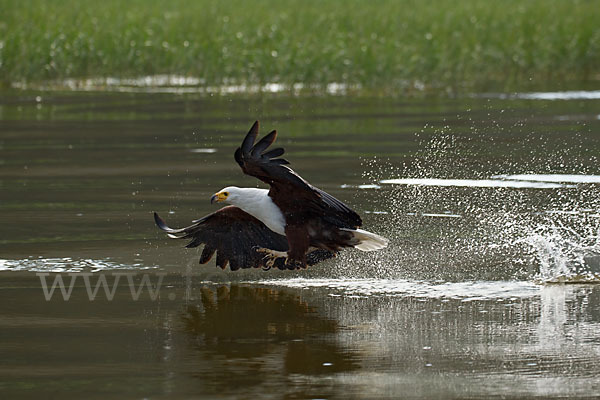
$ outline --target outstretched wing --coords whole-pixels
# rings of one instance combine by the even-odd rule
[[[192,225],[179,229],[169,228],[163,220],[154,212],[155,221],[159,228],[168,233],[169,237],[180,239],[191,239],[186,247],[191,248],[205,245],[200,258],[200,264],[205,264],[217,253],[216,265],[224,269],[229,264],[232,271],[240,268],[265,267],[264,255],[255,251],[259,246],[279,251],[287,251],[288,245],[286,238],[272,231],[256,218],[234,206],[228,206],[197,220],[193,221]]]
[[[354,229],[362,225],[361,217],[342,202],[325,192],[311,185],[298,175],[290,168],[286,166],[289,162],[279,157],[284,154],[284,148],[277,148],[267,151],[270,145],[275,141],[277,134],[275,130],[269,133],[255,144],[260,124],[257,120],[253,125],[240,146],[235,152],[234,158],[245,174],[253,176],[270,185],[269,195],[286,216],[291,215],[304,215],[308,212],[312,215],[317,215],[324,218],[329,222],[339,227]]]
[[[266,152],[267,148],[275,141],[277,134],[275,130],[272,131],[255,144],[259,129],[259,122],[255,121],[239,148],[235,152],[234,157],[236,161],[240,166],[245,174],[253,176],[270,185],[280,183],[292,184],[304,189],[308,189],[309,184],[305,181],[291,169],[285,166],[290,163],[286,160],[279,157],[286,151],[282,148],[276,148]]]
[[[198,247],[204,243],[204,248],[200,257],[200,264],[205,264],[217,253],[216,265],[224,269],[229,264],[232,271],[242,268],[266,268],[264,254],[255,251],[261,247],[284,252],[288,250],[288,243],[285,237],[272,231],[257,219],[238,208],[233,206],[228,206],[197,220],[193,221],[192,225],[179,229],[172,229],[154,212],[154,218],[157,225],[160,229],[168,233],[169,237],[179,239],[191,239],[186,248]],[[318,250],[308,254],[308,264],[313,265],[328,258],[334,257],[334,253]],[[280,269],[286,269],[285,260],[282,258],[277,260],[274,266]]]

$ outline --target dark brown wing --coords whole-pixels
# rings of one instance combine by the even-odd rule
[[[284,148],[278,148],[268,151],[268,147],[275,141],[277,133],[273,131],[264,137],[255,144],[259,128],[259,123],[257,120],[253,125],[240,146],[236,151],[234,156],[244,173],[257,178],[271,186],[269,195],[282,211],[286,217],[287,222],[290,215],[302,215],[303,219],[317,216],[338,227],[354,229],[362,225],[361,217],[342,202],[325,192],[311,185],[302,178],[286,165],[288,161],[278,157],[284,154]]]
[[[262,247],[280,251],[287,251],[288,245],[286,238],[268,229],[262,222],[238,208],[233,206],[228,206],[193,222],[190,226],[179,229],[169,228],[163,220],[155,213],[154,215],[155,221],[159,228],[168,233],[170,238],[187,239],[192,240],[185,246],[188,248],[197,247],[203,244],[205,245],[200,258],[200,264],[206,264],[211,258],[217,252],[216,265],[224,269],[229,262],[231,271],[241,268],[264,267],[264,255],[257,252],[255,248]]]
[[[255,144],[259,129],[259,123],[257,120],[253,125],[244,139],[241,146],[235,152],[234,157],[236,161],[240,166],[245,174],[255,177],[268,184],[272,185],[278,183],[283,183],[296,185],[300,188],[306,189],[308,184],[290,168],[285,165],[290,163],[286,160],[278,157],[284,154],[285,150],[282,148],[276,148],[267,152],[264,151],[275,141],[277,134],[276,130],[272,131]]]
[[[254,268],[265,267],[264,255],[255,250],[260,247],[286,252],[288,248],[288,243],[285,237],[272,231],[257,219],[238,208],[233,206],[228,206],[197,220],[193,221],[192,225],[179,229],[172,229],[154,212],[154,218],[157,225],[160,229],[168,233],[169,237],[180,239],[191,239],[186,247],[190,248],[205,245],[200,258],[200,264],[206,264],[217,251],[216,265],[224,269],[229,264],[232,271],[242,268]],[[308,254],[308,265],[313,265],[328,258],[334,257],[334,253],[318,250]],[[285,260],[282,258],[277,260],[274,266],[280,269],[286,269]]]

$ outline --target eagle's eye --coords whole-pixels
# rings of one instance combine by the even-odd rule
[[[222,194],[226,197],[230,196],[229,195],[229,192],[225,192]]]

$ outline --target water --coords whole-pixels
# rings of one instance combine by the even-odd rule
[[[0,390],[6,398],[64,397],[171,398],[207,397],[370,398],[382,397],[441,398],[591,397],[599,393],[600,351],[600,168],[597,158],[600,148],[599,100],[593,96],[489,95],[457,99],[406,100],[334,96],[301,98],[282,93],[216,96],[193,92],[150,93],[144,91],[110,92],[4,91],[0,98],[1,165],[0,242]],[[391,238],[391,247],[378,253],[345,252],[338,258],[301,272],[246,270],[233,273],[198,264],[199,253],[165,237],[155,228],[151,213],[156,210],[174,227],[212,211],[210,196],[226,185],[255,186],[256,180],[242,175],[231,154],[253,121],[260,118],[264,134],[275,127],[293,167],[308,180],[351,205],[364,217],[365,228]],[[62,278],[64,293],[58,285],[50,295],[55,277]]]

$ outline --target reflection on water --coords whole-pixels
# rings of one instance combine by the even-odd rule
[[[262,97],[153,93],[111,93],[15,91],[0,95],[1,196],[0,209],[0,392],[6,397],[56,397],[191,398],[199,397],[264,398],[488,398],[596,396],[600,369],[600,288],[592,285],[542,285],[544,281],[597,282],[600,275],[600,185],[598,101],[592,98],[561,102],[512,98],[407,100],[336,97],[293,98],[281,93]],[[249,122],[258,118],[265,126],[277,129],[294,168],[308,180],[351,205],[364,217],[365,227],[392,239],[389,249],[371,254],[349,251],[314,268],[299,272],[221,271],[211,265],[199,266],[196,249],[183,249],[163,239],[152,222],[152,211],[168,212],[174,223],[184,224],[215,209],[208,202],[215,190],[228,185],[250,186],[256,181],[242,175],[231,156]],[[88,273],[88,282],[105,273],[111,283],[116,273],[140,275],[166,273],[154,301],[145,290],[136,302],[124,277],[110,302],[100,288],[92,302],[82,279],[76,281],[69,301],[57,295],[47,302],[37,273]],[[194,86],[194,81],[168,80],[165,85]]]
[[[235,375],[245,376],[255,386],[272,379],[273,375],[284,374],[322,375],[357,370],[358,366],[352,351],[340,347],[334,338],[341,328],[336,321],[322,317],[295,293],[272,289],[234,285],[217,287],[216,291],[203,287],[199,304],[187,305],[182,316],[184,328],[200,359],[212,359],[217,364],[210,376],[215,385],[226,384]],[[234,360],[242,361],[239,365]]]
[[[155,268],[139,262],[129,265],[112,261],[108,259],[73,259],[69,257],[55,258],[45,258],[41,257],[35,258],[31,257],[26,259],[16,259],[12,260],[0,259],[0,271],[19,271],[42,272],[50,272],[57,273],[62,272],[71,273],[87,271],[96,272],[107,270],[141,270]]]
[[[541,182],[578,183],[600,183],[600,176],[594,175],[578,175],[556,174],[520,174],[516,175],[499,175],[492,178],[500,178],[509,180],[513,180],[531,182]]]
[[[546,189],[552,189],[568,187],[575,187],[571,185],[565,185],[557,183],[541,182],[535,182],[512,180],[488,179],[473,180],[471,179],[447,179],[425,178],[421,179],[407,178],[402,179],[390,179],[382,180],[381,183],[389,184],[410,185],[441,186],[471,187],[502,188],[523,188]]]
[[[241,94],[290,93],[298,95],[304,92],[309,93],[314,92],[331,95],[344,95],[352,91],[356,93],[361,90],[361,85],[353,84],[332,82],[325,85],[312,85],[300,83],[288,84],[273,82],[261,84],[237,84],[210,86],[201,78],[175,75],[154,75],[135,78],[102,77],[82,79],[69,79],[46,82],[39,85],[15,82],[11,86],[15,88],[34,90],[54,90],[58,91],[66,89],[73,91],[88,91],[95,92],[102,91],[144,93],[195,94]]]
[[[540,286],[530,282],[516,281],[487,281],[465,282],[435,282],[382,279],[314,279],[297,278],[293,279],[280,279],[255,281],[250,283],[308,289],[317,288],[325,288],[331,291],[330,295],[335,296],[347,295],[354,296],[385,296],[448,299],[456,299],[461,301],[514,299],[531,297],[539,294]]]
[[[509,98],[533,100],[548,100],[552,101],[559,100],[589,100],[600,99],[600,91],[596,90],[592,90],[588,91],[573,91],[551,92],[531,92],[517,93],[508,95],[504,94],[490,94],[484,95],[481,97],[492,97]]]
[[[127,394],[134,397],[243,396],[306,398],[337,398],[392,397],[405,392],[411,398],[514,396],[581,396],[596,393],[600,362],[600,287],[548,285],[531,291],[530,295],[481,299],[423,296],[350,295],[325,287],[303,289],[256,283],[194,284],[193,299],[184,300],[185,287],[180,277],[170,277],[156,302],[144,296],[133,302],[123,286],[112,301],[83,301],[85,288],[77,287],[73,296],[80,301],[45,300],[34,278],[23,276],[4,280],[5,289],[0,290],[3,317],[0,323],[0,350],[3,355],[0,384],[6,395],[42,396],[57,391],[73,399],[92,389],[99,396]]]

